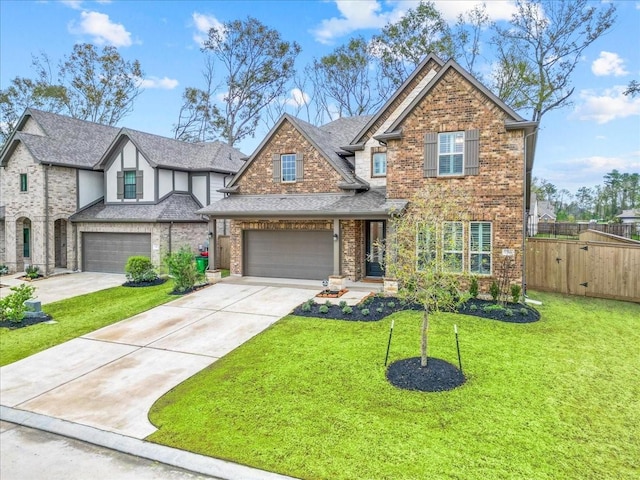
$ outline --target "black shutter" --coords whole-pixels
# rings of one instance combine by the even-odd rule
[[[424,162],[423,173],[425,177],[437,177],[437,163],[438,156],[437,147],[438,133],[430,132],[425,135]]]
[[[465,167],[464,171],[465,175],[479,175],[479,129],[474,130],[469,130],[465,132]]]

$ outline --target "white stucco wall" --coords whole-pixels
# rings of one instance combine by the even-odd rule
[[[170,193],[173,189],[173,172],[170,170],[162,169],[158,169],[158,197],[161,198]]]
[[[192,193],[195,197],[203,206],[207,205],[207,175],[193,175],[192,178]]]
[[[90,171],[86,170],[78,170],[78,208],[80,209],[88,205],[104,196],[104,176],[103,172]]]
[[[43,131],[34,119],[30,117],[25,124],[25,126],[20,130],[23,132],[31,134],[36,135],[44,136],[45,134]]]
[[[174,171],[175,190],[180,191],[187,192],[189,189],[189,176],[187,172],[180,172],[176,171],[175,173]]]
[[[209,177],[210,179],[210,203],[212,203],[223,198],[224,198],[224,194],[217,191],[219,189],[224,188],[224,175],[215,173],[211,173]]]

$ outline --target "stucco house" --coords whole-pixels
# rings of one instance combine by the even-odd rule
[[[479,275],[485,288],[493,277],[502,254],[522,256],[537,124],[523,119],[454,61],[445,62],[430,54],[374,116],[343,118],[319,127],[284,114],[223,191],[227,196],[198,211],[212,219],[231,218],[231,273],[235,275],[316,279],[339,276],[352,280],[379,279],[385,275],[375,244],[384,239],[389,217],[411,207],[411,197],[427,184],[436,183],[449,190],[468,192],[469,203],[459,207],[471,213],[468,220],[450,225],[458,237],[462,269]],[[522,280],[523,270],[519,262],[512,274],[514,281]]]
[[[127,258],[132,255],[148,255],[156,265],[160,263],[162,254],[182,245],[189,245],[195,250],[209,241],[210,231],[207,219],[196,211],[223,196],[218,191],[243,164],[242,153],[220,142],[190,144],[129,129],[106,126],[33,109],[27,109],[0,153],[0,263],[6,264],[11,271],[22,271],[27,264],[38,266],[43,273],[49,274],[56,268],[103,272],[123,272]]]

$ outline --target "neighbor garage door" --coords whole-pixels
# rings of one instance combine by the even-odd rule
[[[328,278],[333,272],[333,237],[331,231],[244,231],[244,275],[250,276],[290,278],[320,280]]]
[[[123,273],[126,262],[130,256],[141,255],[150,257],[151,253],[151,243],[150,234],[126,233],[95,233],[83,233],[83,247],[82,251],[83,259],[83,271],[101,272],[110,273]]]

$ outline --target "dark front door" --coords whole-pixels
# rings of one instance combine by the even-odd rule
[[[383,258],[383,251],[378,246],[384,241],[386,233],[386,226],[385,221],[366,221],[366,275],[370,277],[381,277],[384,275]]]

